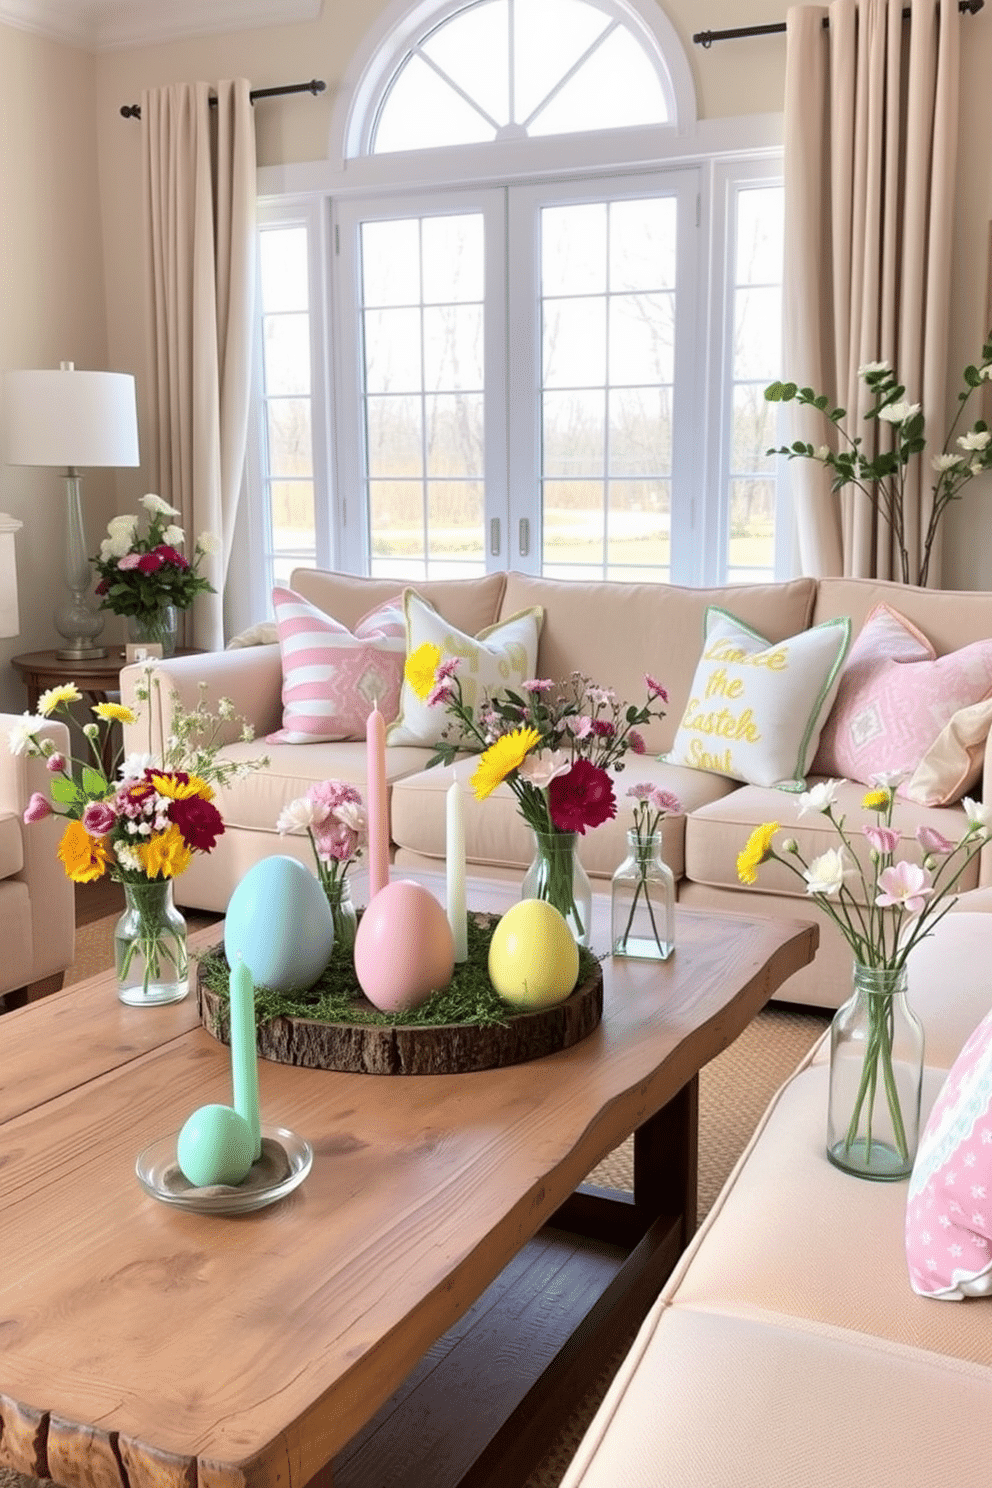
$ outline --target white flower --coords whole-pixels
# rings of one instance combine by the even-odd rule
[[[871,785],[878,788],[892,791],[905,779],[908,772],[903,770],[877,772],[871,775],[870,780]]]
[[[156,757],[149,753],[130,753],[124,760],[119,769],[119,776],[122,783],[129,783],[142,779],[146,769],[154,767],[157,763]]]
[[[164,542],[171,546],[176,547],[181,546],[185,540],[185,534],[183,528],[175,524],[171,524],[164,529],[163,536]]]
[[[905,401],[897,401],[878,410],[878,418],[895,425],[901,425],[919,413],[921,405],[917,403],[911,404]]]
[[[869,362],[861,365],[858,370],[858,376],[865,381],[869,376],[873,376],[892,371],[888,360]]]
[[[120,866],[126,870],[138,872],[144,871],[142,861],[136,850],[126,843],[118,840],[114,845],[115,855]]]
[[[833,805],[840,782],[836,780],[826,780],[818,783],[809,790],[799,796],[798,815],[802,816],[809,812],[825,812]]]
[[[154,493],[148,493],[140,499],[140,503],[151,515],[177,516],[181,513],[171,506]]]
[[[8,742],[10,751],[13,755],[32,754],[39,749],[35,734],[38,724],[37,716],[25,713],[22,721],[8,731]]]
[[[112,519],[107,528],[108,536],[101,544],[100,553],[101,559],[120,558],[130,551],[137,530],[137,518],[130,516],[120,516]]]
[[[364,837],[367,830],[367,814],[365,808],[361,804],[349,801],[345,801],[332,809],[331,815],[349,830],[360,837]]]
[[[992,806],[976,801],[966,796],[962,802],[971,829],[981,828],[987,830],[992,826]]]
[[[830,458],[832,452],[829,446],[825,444],[818,447],[814,452],[814,458],[822,462],[827,462]]]
[[[957,443],[962,449],[968,451],[984,451],[992,438],[992,434],[987,430],[979,430],[975,429],[957,438]]]
[[[951,453],[943,453],[933,458],[931,462],[933,470],[938,473],[943,473],[961,464],[962,462],[961,456]]]
[[[536,754],[528,755],[517,768],[517,776],[538,788],[545,788],[551,780],[567,772],[571,766],[571,758],[568,751],[562,750],[553,751],[545,749]]]
[[[847,865],[844,847],[838,849],[830,848],[810,863],[803,875],[807,883],[807,895],[821,894],[831,898],[840,891],[844,878],[852,871]]]
[[[209,555],[216,553],[220,550],[221,545],[220,540],[215,534],[209,531],[203,531],[197,540],[197,546],[202,553]]]
[[[992,363],[984,365],[978,369],[979,377],[984,380],[988,380],[992,379]]]
[[[299,797],[288,804],[280,814],[276,824],[276,829],[279,834],[283,834],[305,830],[321,823],[327,818],[328,812],[326,805],[315,803],[306,797]]]

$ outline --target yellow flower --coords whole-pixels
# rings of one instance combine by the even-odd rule
[[[67,876],[76,883],[90,882],[102,877],[111,858],[101,839],[92,837],[83,826],[81,821],[75,820],[68,825],[57,848],[57,856],[63,864]]]
[[[754,884],[757,879],[757,868],[769,855],[773,836],[779,829],[779,822],[762,824],[753,830],[744,848],[737,858],[737,871],[740,881],[745,884]]]
[[[40,716],[49,717],[59,705],[82,701],[82,695],[74,684],[70,683],[54,687],[44,692],[39,696],[35,712]]]
[[[178,827],[173,822],[166,830],[157,834],[137,847],[137,853],[149,878],[173,878],[186,870],[192,860],[193,852],[187,846]]]
[[[214,792],[211,786],[199,776],[190,775],[186,782],[180,781],[168,774],[152,774],[151,782],[158,794],[168,799],[183,800],[197,797],[209,801],[214,799]]]
[[[886,788],[877,788],[867,792],[863,798],[862,807],[867,810],[884,810],[890,804],[890,791]]]
[[[532,748],[541,741],[541,733],[531,728],[519,728],[497,739],[480,757],[476,770],[471,779],[476,799],[482,801],[515,769],[519,766]]]
[[[442,659],[442,653],[438,646],[430,642],[425,642],[407,657],[403,675],[421,702],[426,700],[434,685],[436,670]]]
[[[137,716],[130,708],[123,704],[108,702],[102,702],[92,706],[92,712],[99,718],[104,721],[126,724],[133,724],[137,722]]]

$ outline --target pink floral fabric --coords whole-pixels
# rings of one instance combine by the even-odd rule
[[[869,783],[875,774],[900,770],[906,775],[898,794],[908,795],[908,782],[955,713],[992,695],[992,640],[981,640],[940,658],[929,641],[911,622],[887,605],[879,604],[869,613],[845,663],[833,705],[822,731],[811,773]]]
[[[364,738],[367,717],[376,703],[387,724],[397,717],[406,650],[406,626],[401,601],[388,601],[367,614],[356,624],[354,633],[291,590],[276,587],[272,594],[283,669],[283,728],[267,736],[267,742],[298,744]]]
[[[950,1070],[925,1127],[911,1177],[906,1212],[905,1239],[908,1268],[913,1291],[922,1296],[954,1300],[992,1293],[992,1012],[976,1028]]]

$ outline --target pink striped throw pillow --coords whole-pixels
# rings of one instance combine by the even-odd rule
[[[283,727],[266,738],[269,743],[302,744],[364,738],[367,717],[377,703],[387,723],[397,717],[406,651],[406,626],[401,600],[388,601],[363,616],[353,632],[290,589],[275,587],[272,594],[283,670]]]

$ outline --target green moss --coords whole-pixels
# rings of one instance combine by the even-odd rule
[[[460,1024],[483,1026],[506,1025],[515,1014],[494,990],[488,975],[488,951],[498,916],[468,914],[468,957],[465,963],[456,964],[451,983],[445,990],[434,993],[416,1009],[395,1013],[381,1012],[366,1000],[358,984],[351,956],[334,956],[316,984],[304,994],[285,995],[260,986],[255,990],[256,1023],[260,1024],[281,1016],[305,1017],[319,1021],[385,1026],[432,1026]],[[201,983],[222,998],[228,998],[230,970],[222,945],[199,956]],[[579,983],[585,981],[595,970],[599,961],[589,950],[579,946]]]

